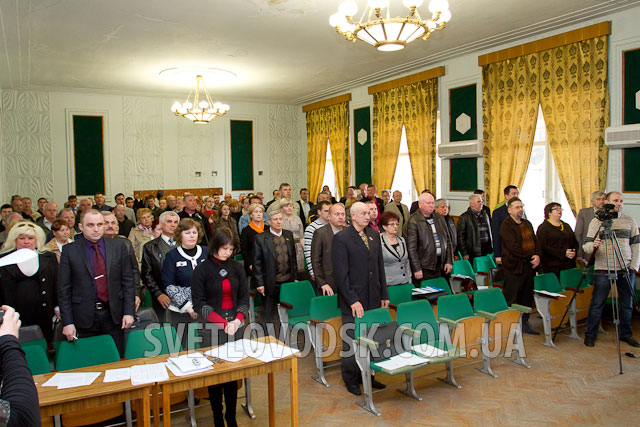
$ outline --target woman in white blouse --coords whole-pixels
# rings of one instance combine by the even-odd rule
[[[405,240],[398,235],[399,221],[399,216],[392,212],[387,211],[381,215],[379,224],[383,231],[381,234],[382,250],[386,280],[388,286],[411,283],[411,271],[408,256],[407,246]]]

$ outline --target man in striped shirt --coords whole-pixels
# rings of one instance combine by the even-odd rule
[[[304,245],[303,250],[308,270],[312,280],[315,282],[315,278],[312,266],[311,255],[311,247],[313,236],[316,230],[326,225],[329,220],[329,212],[331,205],[330,201],[322,200],[317,205],[318,218],[306,227],[304,235]]]
[[[588,230],[583,246],[585,256],[589,256],[593,251],[597,249],[595,256],[595,270],[594,289],[589,311],[584,343],[589,347],[594,346],[605,301],[609,294],[611,286],[611,282],[608,276],[608,271],[615,269],[617,274],[616,278],[619,306],[619,334],[620,340],[634,347],[640,347],[639,343],[632,337],[631,320],[633,308],[632,303],[632,296],[636,272],[640,266],[640,238],[636,221],[632,218],[621,213],[624,201],[622,194],[617,192],[611,192],[606,195],[606,204],[613,204],[619,216],[612,221],[612,230],[619,244],[624,265],[621,264],[614,254],[614,245],[611,239],[602,240],[599,233],[602,222],[596,217],[590,222]]]

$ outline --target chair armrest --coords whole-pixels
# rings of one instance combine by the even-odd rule
[[[439,323],[441,323],[445,324],[451,328],[455,328],[456,327],[458,322],[453,320],[442,317],[441,316],[438,320]]]
[[[364,337],[358,337],[355,341],[356,344],[366,348],[370,350],[374,350],[378,348],[378,343],[368,338]]]
[[[478,310],[476,313],[477,315],[485,318],[489,320],[494,320],[498,317],[497,316],[496,314],[481,310]]]
[[[398,307],[397,304],[389,304],[389,309],[396,311],[397,311]]]
[[[288,310],[289,310],[293,309],[293,305],[289,304],[290,303],[282,302],[283,301],[279,302],[279,305],[284,308]]]
[[[404,334],[409,336],[413,338],[419,338],[421,334],[420,332],[414,329],[402,326],[403,325],[399,325],[398,327],[402,332]]]
[[[309,320],[309,323],[313,325],[323,325],[326,323],[322,320],[314,319],[313,318]]]
[[[477,272],[474,274],[481,276],[489,276],[489,273],[487,272]]]
[[[255,290],[249,290],[249,296],[252,298],[256,298],[258,296],[258,292]]]
[[[566,290],[575,292],[581,294],[585,293],[584,292],[584,289],[578,289],[574,287],[565,287]]]
[[[512,304],[510,308],[516,310],[517,310],[523,313],[531,313],[533,308],[524,306],[518,304]]]

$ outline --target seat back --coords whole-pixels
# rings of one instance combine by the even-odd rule
[[[322,321],[340,316],[341,312],[338,306],[337,298],[337,294],[330,296],[318,296],[311,299],[309,313],[312,319],[320,320]]]
[[[29,345],[25,346],[22,346],[28,366],[32,374],[32,375],[36,375],[48,373],[51,371],[51,366],[46,353],[41,346],[37,345]]]
[[[465,259],[461,259],[457,261],[454,261],[452,271],[451,273],[454,275],[460,275],[467,276],[475,280],[475,273],[469,261]]]
[[[450,295],[452,295],[452,291],[449,283],[446,279],[442,277],[438,277],[438,278],[423,280],[420,285],[420,287],[432,287],[442,289]]]
[[[449,295],[438,298],[438,318],[446,318],[455,321],[463,318],[475,316],[467,295],[465,294],[458,294],[454,295]]]
[[[399,325],[407,325],[413,329],[420,330],[420,344],[432,344],[438,341],[439,337],[439,326],[436,320],[431,304],[425,300],[418,300],[398,305],[396,320]]]
[[[183,350],[175,328],[169,324],[165,324],[159,327],[149,328],[141,330],[132,331],[128,336],[125,348],[125,359],[132,359],[141,358],[165,354],[174,354]]]
[[[19,343],[23,343],[30,342],[38,340],[45,339],[44,335],[41,329],[38,325],[31,325],[29,326],[23,326],[19,328],[18,335],[18,339]]]
[[[534,277],[534,290],[542,290],[555,293],[559,293],[563,291],[562,287],[556,275],[552,273],[544,273],[538,275]]]
[[[560,280],[562,288],[565,289],[568,287],[577,287],[580,282],[583,273],[580,269],[576,268],[569,269],[563,270],[560,273]],[[585,279],[581,285],[583,288],[589,285],[587,283],[587,279],[585,276]]]
[[[386,308],[378,308],[374,309],[365,311],[362,318],[355,318],[355,328],[354,337],[357,339],[360,335],[360,331],[365,331],[372,327],[375,324],[382,324],[389,323],[393,321],[390,313]]]
[[[100,335],[86,338],[80,338],[74,342],[68,341],[61,342],[56,357],[55,367],[58,371],[62,371],[79,368],[115,362],[120,361],[120,355],[113,339],[110,335]]]
[[[487,255],[488,256],[475,257],[473,260],[473,268],[477,274],[479,272],[489,273],[492,268],[496,268],[496,264],[492,257]]]
[[[412,283],[389,286],[387,288],[389,296],[389,300],[391,304],[399,304],[411,301],[412,297],[412,290],[414,289],[414,285]]]
[[[294,307],[289,312],[289,318],[292,318],[309,315],[310,306],[310,302],[315,296],[315,292],[313,287],[309,281],[305,280],[306,281],[284,283],[281,285],[280,296],[280,301],[290,304]]]
[[[491,288],[477,291],[474,296],[474,308],[476,312],[481,311],[492,313],[497,313],[509,309],[503,294],[501,290],[497,288]]]

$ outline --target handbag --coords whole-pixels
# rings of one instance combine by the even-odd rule
[[[399,342],[396,346],[395,339],[398,329],[398,324],[394,320],[393,322],[377,325],[367,330],[365,336],[378,344],[378,348],[371,351],[371,355],[370,360],[375,362],[387,359],[396,355],[403,351]]]

